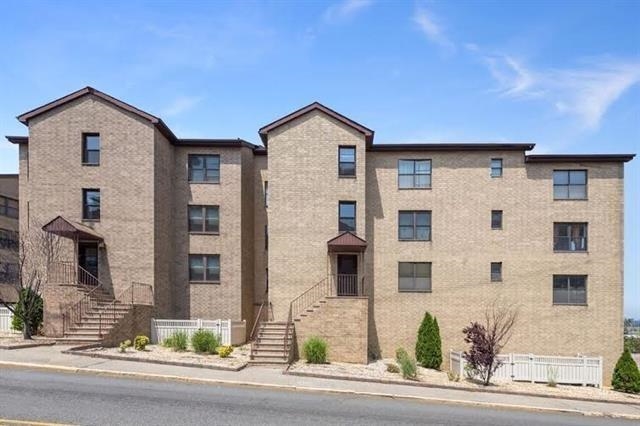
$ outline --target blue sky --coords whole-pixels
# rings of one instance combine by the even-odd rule
[[[509,141],[536,142],[536,153],[639,153],[640,149],[640,1],[497,2],[467,1],[390,2],[362,0],[331,1],[267,2],[63,2],[0,2],[0,134],[27,134],[14,116],[89,84],[163,118],[179,137],[240,137],[258,144],[257,128],[315,99],[376,130],[376,142],[441,141]],[[640,157],[626,166],[625,313],[640,318],[640,216],[637,212],[640,189]],[[9,143],[0,143],[0,173],[17,172],[17,151]]]

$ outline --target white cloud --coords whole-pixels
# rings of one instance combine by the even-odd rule
[[[413,22],[417,24],[418,27],[428,40],[449,52],[455,51],[455,44],[449,40],[445,33],[444,29],[435,15],[423,7],[417,7],[412,18]]]
[[[328,23],[336,23],[350,18],[354,16],[358,13],[367,8],[373,3],[372,0],[343,0],[342,2],[332,5],[326,9],[323,15],[323,20]]]
[[[525,99],[537,98],[548,102],[558,114],[576,117],[583,130],[597,129],[609,108],[630,88],[640,82],[640,61],[608,58],[601,58],[584,61],[580,66],[569,68],[544,68],[536,69],[527,66],[521,61],[512,56],[499,54],[483,55],[475,46],[467,49],[480,54],[490,73],[498,85],[497,92],[506,97]]]
[[[191,109],[197,105],[202,99],[201,97],[193,96],[180,96],[176,98],[168,105],[162,110],[162,116],[171,117],[179,115]]]

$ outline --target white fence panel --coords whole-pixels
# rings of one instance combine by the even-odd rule
[[[222,345],[238,345],[244,343],[246,326],[245,321],[217,320],[205,320],[199,319],[191,320],[151,319],[151,341],[155,344],[160,343],[168,337],[179,331],[186,333],[190,341],[194,332],[199,329],[208,330],[219,336]],[[238,329],[242,329],[242,333],[237,332]]]
[[[11,311],[4,306],[0,306],[0,332],[9,333],[20,333],[12,329],[12,325],[13,315]]]
[[[497,357],[503,364],[497,369],[493,377],[502,380],[525,381],[541,383],[547,383],[550,379],[559,384],[575,384],[602,387],[603,362],[601,357],[582,357],[543,356],[530,354],[502,354]],[[450,367],[451,371],[463,377],[465,362],[462,352],[450,351]]]

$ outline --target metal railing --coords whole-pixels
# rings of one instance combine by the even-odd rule
[[[91,277],[92,282],[97,282],[93,287],[76,302],[63,314],[63,333],[64,333],[70,330],[73,324],[79,323],[85,314],[94,308],[100,300],[94,296],[103,288],[98,278],[94,276],[79,266],[76,267],[72,262],[73,270],[87,278]],[[61,269],[66,274],[65,277],[69,277],[68,270],[69,262],[56,262],[57,265],[64,265]],[[74,283],[85,287],[85,284],[81,284],[79,280]]]
[[[135,304],[142,305],[153,305],[153,287],[148,284],[133,282],[130,286],[105,305],[96,295],[103,286],[98,285],[87,293],[77,302],[72,305],[63,315],[63,335],[71,330],[75,324],[80,324],[85,316],[92,311],[98,314],[98,321],[99,335],[102,336],[103,329],[108,322],[112,323],[119,318],[120,307],[125,306],[129,307]]]
[[[358,274],[338,274],[331,277],[335,280],[336,296],[357,296],[362,295],[363,291],[361,284],[364,280],[358,280]]]
[[[76,268],[76,263],[72,261],[58,261],[52,262],[48,265],[48,282],[52,283],[63,284],[72,284],[74,285],[78,283],[77,276],[78,271]]]
[[[124,307],[128,309],[135,305],[153,305],[153,288],[151,285],[137,282],[133,282],[130,286],[122,292],[112,301],[105,306],[100,307],[98,311],[98,324],[99,336],[103,337],[103,329],[108,332],[111,328],[106,325],[112,325],[120,318],[122,311],[120,308]]]
[[[366,296],[365,283],[365,278],[363,275],[359,280],[357,274],[338,274],[336,275],[330,275],[320,281],[291,301],[285,330],[284,352],[291,363],[291,354],[289,342],[294,339],[287,339],[294,318],[298,317],[301,313],[323,298],[331,296],[336,296],[340,297],[345,296]]]
[[[249,336],[249,340],[251,341],[255,340],[255,334],[258,329],[260,324],[265,321],[267,322],[271,319],[273,319],[272,304],[268,301],[263,301],[261,304],[255,319],[251,332]],[[271,310],[271,316],[269,314]]]

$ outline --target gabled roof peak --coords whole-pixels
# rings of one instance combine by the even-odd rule
[[[29,120],[56,108],[57,108],[82,97],[89,95],[95,96],[116,107],[147,120],[155,126],[167,139],[173,143],[177,142],[177,138],[161,119],[151,114],[146,112],[96,89],[90,86],[87,86],[81,89],[36,108],[22,114],[16,118],[25,125],[28,125]]]
[[[374,135],[374,131],[347,117],[330,108],[325,106],[317,101],[314,102],[291,113],[259,129],[259,134],[266,148],[267,147],[268,141],[268,133],[273,130],[285,124],[309,113],[313,111],[319,110],[333,118],[354,129],[364,135],[367,146],[372,144]]]

